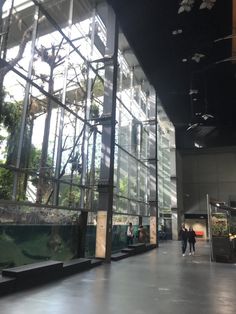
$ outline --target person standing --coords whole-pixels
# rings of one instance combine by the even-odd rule
[[[188,236],[189,248],[190,250],[189,255],[193,255],[195,254],[195,250],[196,236],[195,232],[192,227],[191,225],[189,228]]]
[[[185,227],[185,225],[183,222],[181,228],[179,232],[179,237],[181,241],[182,249],[182,256],[185,256],[185,254],[187,246],[188,235],[188,231]]]
[[[140,225],[138,231],[138,239],[140,243],[146,243],[147,238],[147,234],[146,231],[142,225]]]
[[[134,231],[133,228],[132,223],[129,223],[129,225],[127,229],[127,245],[132,244],[133,244]]]

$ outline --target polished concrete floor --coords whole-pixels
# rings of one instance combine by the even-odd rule
[[[195,314],[236,314],[236,264],[210,263],[209,258],[209,249],[207,243],[199,241],[197,245],[197,252],[195,256],[182,256],[180,252],[180,242],[168,241],[160,243],[159,249],[106,265],[103,265],[88,271],[39,287],[0,298],[0,314],[69,314],[73,313],[86,314],[114,314],[118,313],[133,314],[183,314],[188,313]]]

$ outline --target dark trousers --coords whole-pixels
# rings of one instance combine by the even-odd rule
[[[187,240],[183,240],[181,241],[182,243],[182,252],[184,255],[187,247]]]
[[[133,244],[133,237],[131,236],[127,236],[127,245],[132,244]]]
[[[195,252],[195,242],[189,242],[189,245],[190,253],[193,252],[191,251]]]

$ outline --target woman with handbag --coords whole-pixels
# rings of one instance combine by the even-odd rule
[[[134,232],[133,228],[132,223],[129,223],[129,225],[127,229],[127,245],[132,244],[133,244]]]

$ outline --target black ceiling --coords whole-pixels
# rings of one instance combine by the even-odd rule
[[[177,148],[193,147],[194,142],[207,147],[213,146],[236,145],[236,73],[235,64],[231,61],[222,61],[232,56],[232,38],[214,42],[215,40],[232,34],[232,0],[216,0],[214,7],[210,10],[199,8],[203,0],[196,0],[191,11],[178,14],[181,1],[175,0],[110,0],[115,11],[122,29],[135,52],[145,72],[158,94],[169,117],[176,127],[177,141]],[[192,58],[196,54],[200,54],[200,61],[196,62]],[[202,116],[207,113],[212,116],[205,116],[206,120]],[[197,125],[187,130],[191,126],[196,123]],[[179,30],[179,34],[174,33]],[[198,93],[194,94],[195,89]]]

